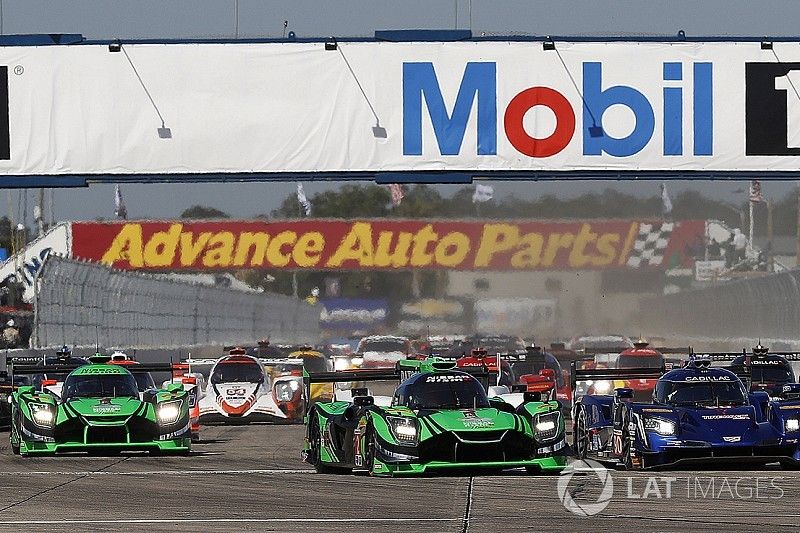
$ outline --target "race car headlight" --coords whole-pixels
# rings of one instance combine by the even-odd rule
[[[613,382],[606,380],[602,380],[594,383],[593,385],[594,389],[594,393],[598,395],[605,395],[610,394],[613,388]]]
[[[409,446],[417,446],[418,438],[417,424],[415,418],[405,417],[387,417],[387,421],[392,432],[392,433],[399,444]]]
[[[353,357],[350,361],[351,365],[355,367],[360,367],[363,363],[363,358],[361,357]]]
[[[347,370],[350,366],[350,361],[346,358],[340,357],[335,359],[334,364],[334,371],[340,371]]]
[[[29,403],[28,406],[29,406],[34,424],[41,427],[52,427],[53,423],[54,415],[49,404]]]
[[[275,385],[275,396],[277,401],[282,402],[290,401],[294,396],[296,392],[300,387],[299,383],[295,379],[290,381],[281,381]]]
[[[674,422],[669,420],[653,417],[644,418],[644,427],[645,431],[652,431],[663,436],[673,436],[676,432],[676,426]]]
[[[178,400],[160,404],[157,409],[157,416],[159,423],[166,425],[174,423],[178,420],[181,412],[182,400]]]
[[[558,435],[560,428],[560,414],[558,411],[537,414],[533,421],[534,438],[540,442],[550,440],[554,438]]]
[[[785,432],[796,432],[800,430],[800,419],[796,418],[790,418],[785,420]]]

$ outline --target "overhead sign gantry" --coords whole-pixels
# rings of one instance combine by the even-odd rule
[[[4,186],[76,186],[91,181],[193,181],[325,179],[374,179],[378,181],[464,182],[473,178],[534,179],[675,177],[794,178],[800,175],[800,53],[797,40],[729,39],[626,39],[473,38],[466,32],[410,35],[415,41],[399,41],[394,33],[377,34],[375,39],[346,39],[231,41],[85,41],[79,36],[13,37],[0,40],[0,183]]]

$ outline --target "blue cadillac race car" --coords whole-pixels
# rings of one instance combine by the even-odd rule
[[[629,469],[666,467],[686,463],[706,464],[724,462],[760,464],[775,463],[794,468],[800,466],[800,384],[790,383],[783,385],[779,396],[771,398],[767,391],[750,392],[740,377],[728,369],[710,366],[711,360],[692,357],[686,366],[666,372],[662,369],[615,369],[579,370],[572,366],[572,383],[573,391],[578,382],[590,380],[614,380],[658,378],[651,403],[637,403],[632,400],[633,392],[630,388],[617,388],[612,395],[581,396],[573,406],[574,451],[579,458],[588,458],[615,463]]]

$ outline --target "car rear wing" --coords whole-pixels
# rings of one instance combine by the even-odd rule
[[[289,365],[303,365],[305,361],[301,358],[258,358],[258,360],[262,365],[271,366],[282,364]]]
[[[690,355],[697,359],[709,359],[713,362],[729,362],[739,357],[746,356],[744,357],[758,358],[763,356],[755,355],[751,352],[744,351],[738,352],[692,352]],[[800,361],[800,352],[775,352],[771,351],[766,354],[766,356],[779,356],[784,358],[788,361]]]
[[[336,383],[382,381],[403,381],[420,371],[421,366],[428,366],[433,369],[462,371],[471,375],[480,381],[486,390],[488,390],[490,373],[483,367],[458,368],[449,360],[426,361],[408,360],[402,360],[397,362],[394,368],[382,369],[359,369],[329,372],[321,372],[309,373],[304,368],[303,375],[305,398],[311,398],[311,385],[315,383]]]
[[[31,365],[35,365],[39,364],[44,363],[46,357],[45,353],[41,355],[6,355],[5,361],[6,363],[6,367],[9,368],[12,364],[18,366]]]
[[[646,348],[657,351],[664,355],[669,355],[682,354],[689,355],[692,351],[692,347],[673,347],[649,346]],[[583,355],[606,354],[619,354],[623,351],[631,348],[627,348],[619,350],[615,348],[604,347],[606,348],[599,347],[601,348],[585,348],[574,350],[579,354]]]
[[[578,382],[604,380],[659,379],[668,369],[664,366],[656,368],[620,369],[578,369],[574,360],[570,365],[570,385],[574,395]]]
[[[70,372],[81,367],[86,366],[86,364],[62,364],[34,365],[24,364],[19,366],[12,364],[9,368],[9,374],[26,375]],[[133,373],[160,372],[172,373],[174,369],[173,363],[138,363],[136,364],[117,365]]]

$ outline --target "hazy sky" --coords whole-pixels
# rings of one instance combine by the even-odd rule
[[[681,29],[691,36],[704,35],[795,36],[800,34],[797,23],[800,19],[800,1],[708,0],[575,0],[571,1],[535,0],[471,0],[471,26],[474,34],[597,35],[674,35]],[[234,0],[73,0],[68,2],[47,0],[0,0],[2,15],[0,27],[5,34],[34,33],[80,33],[89,38],[154,38],[233,37],[236,26]],[[469,27],[469,0],[316,0],[239,0],[239,37],[281,37],[284,19],[298,36],[369,36],[376,29],[425,28],[454,28],[457,14],[459,28]],[[247,217],[272,210],[296,186],[291,183],[230,184],[130,185],[122,186],[130,217],[171,217],[192,204],[209,204],[237,216]],[[87,189],[55,191],[55,212],[57,219],[113,218],[113,186],[94,185]],[[658,183],[609,182],[591,183],[497,183],[496,195],[536,196],[549,193],[569,196],[613,186],[638,195],[650,195],[658,191]],[[689,186],[733,202],[743,201],[739,183],[722,181],[698,183],[676,182],[669,187],[673,193]],[[795,186],[791,183],[765,183],[764,194],[778,198]],[[325,183],[306,183],[308,196],[337,184]],[[7,202],[0,198],[0,215],[8,213]],[[29,192],[29,214],[32,210],[33,192]],[[441,187],[445,194],[457,188]]]

